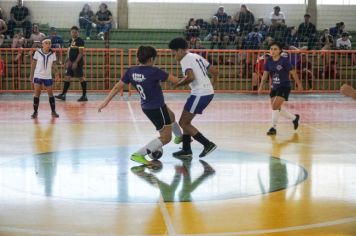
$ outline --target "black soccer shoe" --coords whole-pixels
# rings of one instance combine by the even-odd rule
[[[298,114],[295,114],[296,118],[293,120],[294,130],[298,130],[297,129],[299,125],[299,121],[300,117]]]
[[[56,95],[55,98],[57,98],[59,100],[65,101],[66,99],[66,95],[64,94],[58,94],[60,95]]]
[[[173,155],[173,157],[182,158],[188,158],[192,157],[192,151],[190,150],[182,150],[175,152],[171,155]]]
[[[59,116],[58,112],[57,114],[56,111],[53,111],[51,114],[52,117],[54,118],[58,118]]]
[[[215,144],[212,142],[211,141],[208,145],[204,146],[204,148],[202,152],[200,153],[199,157],[203,157],[207,155],[213,151],[217,148],[216,144]]]
[[[31,116],[31,119],[36,119],[38,116],[38,112],[34,112]]]
[[[79,102],[88,101],[87,96],[86,95],[82,95],[77,101]]]
[[[266,134],[269,135],[276,135],[277,134],[277,130],[274,128],[272,126]]]

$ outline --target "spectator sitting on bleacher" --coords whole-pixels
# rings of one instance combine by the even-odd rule
[[[300,40],[300,42],[306,43],[310,43],[314,41],[315,41],[316,32],[316,28],[315,25],[310,22],[310,13],[309,15],[308,13],[304,15],[304,23],[301,23],[298,28],[298,36]]]
[[[28,19],[30,15],[27,7],[23,6],[23,1],[21,0],[17,0],[17,5],[13,7],[12,7],[10,12],[11,18],[8,22],[8,31],[11,38],[15,37],[14,36],[14,29],[17,28],[21,28],[24,30],[24,34],[25,38],[29,38],[31,33],[31,27],[32,27],[31,23]]]
[[[3,11],[1,7],[0,8],[0,19],[5,20],[3,15]]]
[[[297,28],[294,26],[289,28],[289,33],[286,39],[285,44],[285,45],[289,47],[289,46],[293,46],[297,48],[299,47],[299,38],[297,34]]]
[[[190,18],[190,19],[187,26],[186,25],[185,33],[186,39],[188,43],[188,47],[191,42],[193,43],[195,42],[198,37],[199,39],[200,33],[200,26],[196,24],[196,22],[194,18]]]
[[[101,3],[99,7],[99,9],[96,13],[95,17],[96,17],[97,28],[99,32],[98,35],[99,38],[103,40],[104,40],[104,35],[108,33],[112,27],[112,14],[110,10],[108,10],[108,8],[107,4],[103,3]]]
[[[64,42],[61,36],[57,35],[57,29],[55,27],[51,27],[49,30],[49,34],[48,38],[51,39],[51,48],[62,48],[64,44]]]
[[[335,27],[331,27],[329,30],[330,35],[333,37],[334,41],[341,37],[341,35],[345,30],[345,26],[344,22],[339,22],[338,24],[337,22]]]
[[[264,23],[264,19],[263,18],[259,18],[257,21],[257,22],[254,26],[254,28],[258,28],[258,32],[263,36],[263,40],[265,39],[268,32],[268,26]]]
[[[284,44],[287,36],[288,34],[288,29],[286,25],[284,24],[277,24],[274,26],[269,28],[269,31],[267,36],[272,38],[275,42],[280,42],[278,43]]]
[[[216,16],[213,16],[211,23],[208,29],[208,33],[206,37],[203,39],[206,41],[212,41],[211,46],[210,48],[213,49],[215,45],[215,44],[219,42],[218,37],[218,33],[220,30],[220,25]]]
[[[258,32],[258,28],[254,28],[252,32],[248,33],[248,34],[245,39],[244,45],[244,49],[260,49],[263,41],[263,35]]]
[[[329,29],[324,29],[321,37],[320,38],[319,42],[320,44],[321,50],[331,50],[333,48],[334,42],[333,38],[329,33]]]
[[[226,24],[226,35],[227,35],[229,39],[228,38],[229,43],[231,43],[235,44],[236,42],[237,33],[236,28],[237,30],[237,25],[234,20],[233,20],[231,16],[228,16],[228,20]]]
[[[44,33],[40,32],[39,27],[39,25],[35,23],[32,27],[32,33],[29,39],[30,47],[33,48],[41,48],[42,44],[42,40],[46,37]]]
[[[14,38],[13,36],[11,48],[23,49],[24,48],[26,43],[26,39],[24,38],[22,30],[17,30],[15,33]],[[16,63],[20,63],[18,62],[22,60],[23,51],[22,50],[18,50],[17,54],[14,59],[13,62]]]
[[[246,5],[242,4],[244,5],[241,5],[240,10],[241,11],[237,12],[234,18],[238,26],[239,32],[239,34],[243,37],[250,32],[251,32],[255,23],[255,18],[252,12],[248,9]]]
[[[82,10],[79,15],[79,25],[81,29],[85,29],[86,39],[86,40],[90,40],[91,30],[92,32],[92,27],[96,27],[96,24],[92,22],[95,20],[93,10],[92,12],[91,8],[89,4],[84,4]]]
[[[8,28],[6,22],[2,19],[0,19],[0,36],[4,41],[5,35],[6,33]],[[2,44],[3,43],[0,43],[0,48]]]
[[[217,11],[217,13],[213,16],[216,16],[218,18],[218,22],[221,24],[225,24],[227,21],[228,15],[225,11],[224,7],[222,6],[220,6]]]
[[[281,10],[279,6],[276,6],[273,8],[274,10],[270,15],[271,24],[273,24],[270,26],[275,27],[279,25],[285,24],[285,15],[284,13],[279,10]]]
[[[343,32],[341,36],[341,38],[337,39],[336,44],[336,49],[339,50],[351,50],[352,46],[351,42],[349,38],[349,33],[347,32]],[[348,57],[352,60],[352,65],[356,65],[356,58],[355,54],[351,53],[347,53]]]

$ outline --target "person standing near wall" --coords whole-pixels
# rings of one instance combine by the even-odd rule
[[[72,37],[69,41],[69,49],[68,47],[67,57],[65,65],[65,74],[64,85],[62,93],[54,97],[65,102],[66,98],[66,94],[70,86],[70,81],[72,77],[78,78],[80,81],[82,89],[82,96],[76,101],[80,102],[84,101],[88,101],[86,94],[87,88],[87,83],[86,83],[83,71],[84,61],[83,54],[84,48],[84,44],[85,44],[83,39],[79,37],[79,29],[76,25],[71,28],[71,37]]]

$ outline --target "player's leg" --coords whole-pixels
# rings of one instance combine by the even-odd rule
[[[51,108],[51,113],[52,117],[57,118],[60,116],[56,113],[55,103],[55,99],[53,95],[53,80],[48,80],[44,82],[46,83],[45,84],[49,99],[49,103]]]
[[[158,109],[150,110],[142,110],[151,121],[159,132],[160,133],[160,137],[154,139],[131,155],[131,160],[132,160],[145,165],[149,165],[151,163],[144,157],[150,152],[154,152],[160,148],[164,145],[170,142],[172,137],[172,130],[171,121],[168,110],[166,105]]]
[[[281,104],[280,111],[280,115],[281,115],[286,118],[292,120],[293,125],[295,130],[298,128],[299,124],[299,120],[300,116],[297,114],[293,114],[288,111],[284,108],[283,108]],[[282,87],[279,91],[277,95],[278,96],[284,98],[284,101],[288,101],[290,92],[290,88],[286,88]]]
[[[36,78],[35,77],[33,82],[34,84],[34,92],[33,105],[34,111],[30,118],[34,119],[37,118],[38,114],[38,110],[40,98],[41,90],[41,80]]]
[[[67,60],[65,66],[65,75],[63,89],[62,93],[54,97],[60,100],[65,101],[66,99],[66,94],[70,86],[70,80],[73,75],[72,64],[73,63],[69,60]]]
[[[282,97],[276,96],[272,96],[270,102],[271,102],[272,114],[272,126],[267,133],[267,135],[274,135],[277,133],[276,129],[280,114],[280,109],[284,101],[284,98]]]
[[[182,142],[182,133],[181,129],[179,125],[176,121],[175,119],[175,115],[173,111],[167,106],[167,108],[170,118],[172,122],[172,131],[175,136],[174,141],[175,144],[178,144]]]
[[[82,90],[82,96],[76,101],[80,102],[84,101],[88,101],[86,93],[87,93],[87,83],[84,76],[83,69],[83,60],[82,60],[78,63],[78,67],[74,70],[74,76],[78,78],[79,78]]]

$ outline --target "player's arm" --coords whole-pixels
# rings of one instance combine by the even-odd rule
[[[297,85],[297,90],[301,91],[303,90],[303,86],[300,80],[299,79],[295,69],[289,71],[289,75],[293,78],[293,81],[294,79]]]
[[[264,71],[262,77],[261,81],[258,91],[259,94],[261,92],[265,83],[265,82],[267,79],[269,75],[269,72],[268,71]]]
[[[356,100],[356,90],[351,87],[350,85],[346,84],[345,84],[340,88],[340,92],[344,95],[352,98],[355,100]]]
[[[33,59],[31,63],[30,74],[29,81],[32,81],[34,76],[35,66],[36,68],[37,60],[35,59]]]
[[[55,79],[59,79],[59,72],[56,61],[53,61],[52,66],[54,72],[55,78]]]
[[[216,84],[217,85],[219,78],[219,74],[216,68],[212,65],[211,64],[208,68],[208,71],[211,76],[211,81],[215,88]]]
[[[179,82],[178,80],[178,83],[174,86],[177,87],[178,87],[186,85],[191,83],[195,78],[193,71],[190,69],[189,68],[186,72],[185,78],[184,76]]]
[[[102,109],[106,107],[111,100],[124,88],[125,83],[120,80],[119,82],[115,84],[113,88],[110,92],[109,94],[104,101],[100,104],[98,108],[98,112],[101,112]]]
[[[73,68],[76,68],[78,64],[78,62],[82,59],[83,55],[84,47],[79,47],[79,52],[74,62],[73,63]]]

